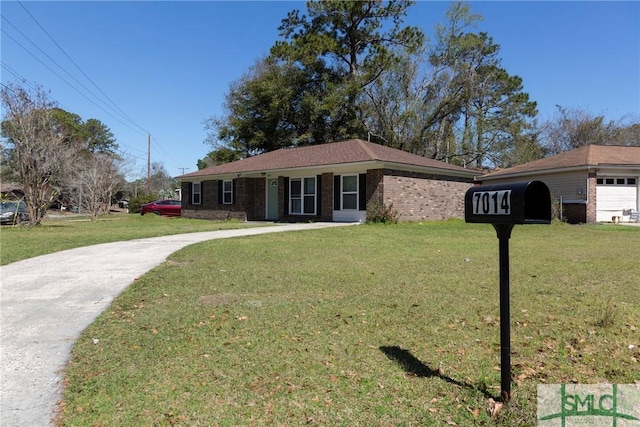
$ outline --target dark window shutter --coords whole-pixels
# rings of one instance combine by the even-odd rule
[[[288,215],[289,199],[289,177],[284,177],[284,204],[283,202],[284,207],[283,211],[284,215]]]
[[[204,204],[204,187],[205,181],[202,181],[200,184],[200,203],[201,205]]]
[[[322,175],[317,175],[316,180],[316,213],[317,215],[321,215],[322,211]]]
[[[222,180],[218,180],[218,204],[221,205],[223,204],[223,182]]]
[[[334,184],[333,193],[334,197],[333,198],[334,202],[333,210],[340,210],[341,206],[341,186],[340,182],[341,176],[339,175],[334,175]]]
[[[359,174],[359,210],[364,211],[362,210],[366,210],[367,199],[366,190],[366,174]]]
[[[231,204],[234,204],[236,199],[236,179],[233,179],[232,182],[232,189],[231,200]]]

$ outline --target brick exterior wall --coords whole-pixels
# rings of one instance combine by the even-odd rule
[[[586,221],[587,204],[583,203],[565,203],[562,205],[563,213],[563,220],[565,220],[571,224],[585,223]]]
[[[381,169],[373,169],[371,170],[367,170],[366,184],[366,195],[367,203],[370,203],[376,201],[380,203],[384,203],[383,199],[384,191],[384,171]]]
[[[191,204],[191,183],[186,182],[181,184],[182,196],[182,216],[189,218],[219,220],[237,219],[242,221],[251,220],[264,220],[265,210],[265,179],[256,178],[239,178],[234,180],[235,191],[233,195],[234,199],[232,204],[225,204],[219,203],[220,197],[218,192],[219,180],[201,181],[202,201],[200,205]],[[261,192],[262,196],[257,198],[256,194]]]
[[[588,178],[588,185],[587,183],[588,191],[586,211],[586,223],[595,223],[597,216],[597,178],[596,173],[589,173]]]
[[[373,169],[366,172],[366,199],[367,203],[377,200],[387,205],[393,204],[394,209],[400,214],[400,221],[439,220],[464,217],[464,194],[473,184],[471,179],[459,178],[386,169]],[[217,220],[238,219],[243,221],[250,220],[265,220],[266,200],[266,180],[262,178],[236,178],[234,182],[234,204],[219,204],[219,180],[202,181],[202,203],[196,206],[191,203],[191,183],[182,183],[182,217]],[[316,215],[297,215],[285,214],[285,204],[288,198],[285,187],[285,177],[278,177],[278,218],[284,221],[333,221],[334,181],[334,173],[328,172],[321,175],[320,209]]]
[[[393,204],[393,208],[398,211],[401,221],[442,220],[453,218],[464,218],[464,196],[467,190],[473,186],[472,180],[468,179],[398,171],[391,171],[385,170],[383,184],[384,203],[388,205]]]

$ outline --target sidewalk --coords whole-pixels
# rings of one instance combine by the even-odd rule
[[[61,397],[62,370],[69,358],[73,344],[81,332],[104,310],[109,306],[113,299],[138,277],[160,264],[172,253],[191,244],[213,239],[237,237],[279,232],[351,225],[344,223],[304,223],[240,229],[193,233],[104,244],[68,250],[21,261],[0,267],[0,426],[38,427],[50,425],[56,403]]]

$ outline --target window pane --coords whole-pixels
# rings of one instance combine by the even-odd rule
[[[605,181],[605,183],[609,185],[614,184],[614,179],[612,178],[607,178]]]
[[[344,194],[343,197],[343,204],[342,209],[357,209],[357,195],[355,194]]]
[[[627,184],[630,185],[635,185],[636,183],[636,179],[634,178],[628,178],[627,180]]]
[[[344,176],[343,179],[343,187],[342,191],[345,192],[356,192],[357,190],[357,182],[358,184],[357,176]]]
[[[304,199],[304,213],[307,214],[314,214],[315,208],[315,197],[313,196],[305,196]]]
[[[223,181],[223,191],[232,191],[232,181]]]
[[[623,178],[618,178],[616,181],[617,184],[620,185],[624,185],[625,183],[625,179]]]
[[[290,193],[292,197],[294,196],[298,196],[298,198],[301,194],[301,181],[300,179],[290,180]]]
[[[231,204],[232,200],[232,194],[228,192],[225,192],[223,195],[223,203],[226,204]]]
[[[201,204],[201,183],[193,183],[192,186],[192,204],[197,205]]]
[[[294,214],[300,214],[301,212],[301,200],[299,199],[292,199],[291,202],[291,213]]]
[[[304,194],[311,195],[311,194],[315,194],[315,178],[305,178],[304,187]]]
[[[601,178],[598,178],[597,180],[597,184],[602,185],[604,182],[605,181]]]

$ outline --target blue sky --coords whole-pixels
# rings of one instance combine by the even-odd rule
[[[14,81],[15,75],[43,86],[64,109],[80,115],[83,119],[98,118],[110,128],[121,148],[134,162],[128,173],[129,178],[146,176],[147,133],[151,133],[151,160],[163,163],[170,175],[196,171],[197,160],[204,157],[212,148],[203,143],[206,136],[203,121],[209,117],[222,114],[222,104],[230,83],[240,78],[256,60],[267,53],[278,37],[277,28],[291,9],[305,10],[305,2],[281,1],[252,1],[149,2],[145,1],[83,2],[19,2],[4,0],[1,4],[2,83]],[[477,29],[488,33],[501,47],[502,64],[510,74],[523,77],[524,91],[538,104],[540,121],[549,118],[556,112],[556,105],[581,109],[616,120],[628,117],[640,118],[640,2],[561,2],[481,1],[470,3],[472,12],[485,17]],[[409,10],[406,24],[420,26],[428,36],[433,35],[436,23],[446,23],[445,12],[450,2],[420,1]]]

